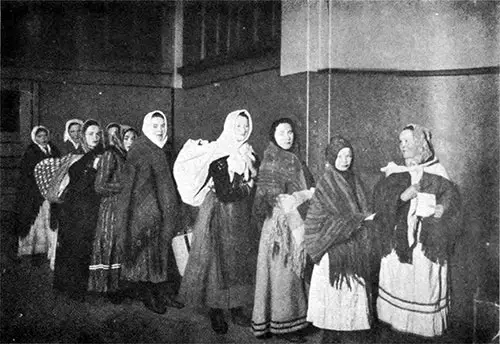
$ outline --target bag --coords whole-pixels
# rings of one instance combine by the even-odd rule
[[[185,269],[187,264],[191,247],[193,233],[190,231],[186,232],[176,235],[172,240],[172,247],[178,269],[181,276],[184,276]]]
[[[43,160],[35,166],[34,173],[36,182],[43,197],[51,203],[62,203],[62,194],[69,183],[69,178],[68,171],[72,164],[79,160],[83,155],[70,154],[60,158],[48,158]]]

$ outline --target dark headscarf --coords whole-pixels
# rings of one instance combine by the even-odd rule
[[[93,125],[97,126],[101,129],[100,123],[93,119],[89,119],[84,122],[82,128],[80,140],[80,144],[86,154],[88,152],[91,150],[86,141],[86,134],[85,136],[86,131],[89,127]],[[103,138],[101,134],[101,136],[100,142],[93,150],[97,153],[102,152],[103,150]]]
[[[291,126],[293,134],[294,134],[294,139],[291,148],[287,150],[293,152],[291,153],[296,153],[295,150],[296,145],[295,143],[297,138],[295,137],[297,136],[294,122],[289,118],[280,118],[272,123],[269,133],[269,138],[270,142],[273,142],[278,148],[283,149],[278,144],[275,139],[275,134],[277,127],[281,124],[288,124]]]
[[[355,182],[354,174],[352,168],[354,160],[354,153],[352,145],[346,139],[339,135],[332,137],[330,142],[325,151],[326,157],[326,161],[339,173],[344,177],[354,191],[356,189]],[[350,167],[345,171],[340,171],[335,167],[335,163],[339,153],[343,148],[348,148],[351,150],[351,154],[352,158]]]

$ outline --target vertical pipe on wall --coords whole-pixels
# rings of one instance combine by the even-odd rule
[[[307,25],[306,31],[307,29],[306,38],[306,67],[307,65],[306,74],[306,164],[309,164],[309,116],[310,106],[309,101],[310,101],[309,97],[310,85],[310,31],[310,0],[307,0]]]
[[[332,48],[332,20],[331,5],[328,1],[328,69],[332,64],[332,56],[331,52]],[[328,104],[327,103],[328,128],[328,132],[327,139],[328,137],[327,145],[330,141],[331,137],[331,83],[332,75],[329,71],[328,76],[328,94],[327,98]]]

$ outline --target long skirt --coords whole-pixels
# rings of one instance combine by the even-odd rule
[[[112,292],[118,290],[119,279],[120,275],[120,264],[117,256],[116,243],[116,226],[115,207],[117,199],[116,195],[110,197],[102,198],[99,211],[99,215],[97,223],[96,233],[93,245],[93,249],[91,261],[89,268],[89,275],[88,290],[99,292]]]
[[[257,247],[256,234],[250,226],[248,205],[245,200],[231,203],[222,203],[216,197],[214,192],[209,192],[200,208],[196,222],[193,229],[193,241],[186,268],[182,281],[179,294],[186,305],[199,308],[206,307],[227,309],[252,305]]]
[[[278,254],[273,255],[274,240],[270,239],[274,230],[275,219],[271,218],[265,220],[262,230],[258,254],[257,269],[254,305],[252,319],[252,329],[255,336],[261,336],[269,332],[279,334],[294,332],[308,326],[306,319],[307,304],[304,280],[301,278],[291,269],[290,264],[285,264],[285,256]],[[272,216],[278,216],[275,210]]]
[[[27,236],[23,238],[19,238],[18,256],[39,254],[46,253],[52,270],[54,269],[55,252],[57,240],[57,229],[52,229],[50,225],[50,204],[48,201],[44,201],[41,206],[38,214]]]
[[[311,282],[309,297],[309,306],[307,318],[315,326],[322,329],[338,331],[354,331],[370,329],[370,314],[369,301],[364,279],[358,276],[349,276],[350,289],[345,280],[338,288],[331,285],[329,271],[329,257],[327,252],[321,260],[319,264],[314,267]]]
[[[377,300],[377,309],[379,319],[399,331],[429,337],[442,335],[447,326],[447,317],[449,305],[449,296],[447,278],[447,265],[440,265],[432,262],[424,256],[420,242],[413,251],[413,259],[412,264],[402,264],[394,252],[382,259],[379,280],[379,296]]]

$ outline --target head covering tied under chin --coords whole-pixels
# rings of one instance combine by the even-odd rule
[[[31,138],[32,142],[38,146],[45,153],[51,153],[50,144],[49,146],[48,142],[50,139],[50,131],[44,126],[40,125],[34,127],[31,132]],[[47,144],[44,146],[40,145],[36,140],[36,135],[41,131],[42,131],[46,132],[47,136]]]
[[[129,133],[127,132],[131,132],[135,133],[136,136],[139,136],[139,132],[133,127],[128,125],[123,124],[121,125],[120,126],[120,137],[122,141],[123,142],[125,138],[125,134]]]
[[[80,142],[81,141],[77,140],[76,141],[71,138],[69,131],[71,126],[76,124],[80,126],[81,129],[83,125],[83,121],[79,119],[71,119],[66,122],[65,127],[64,137],[63,138],[64,142],[70,141],[73,145],[75,148],[75,149],[79,147]]]
[[[234,174],[234,172],[245,176],[245,180],[249,180],[250,176],[255,176],[257,173],[254,163],[255,159],[253,149],[247,142],[247,141],[251,134],[253,127],[251,116],[247,110],[237,110],[228,114],[225,121],[223,131],[216,141],[216,149],[213,160],[226,156],[229,156],[227,161],[231,181]],[[239,116],[245,116],[248,120],[248,130],[246,136],[238,142],[235,130],[236,130],[236,121]]]
[[[166,143],[168,138],[167,131],[168,127],[167,126],[167,119],[165,115],[162,111],[157,110],[150,112],[144,117],[142,131],[146,137],[152,141],[156,145],[160,148],[163,148]],[[165,130],[164,135],[161,140],[154,134],[153,123],[152,124],[153,117],[157,116],[161,116],[163,118],[165,125]]]
[[[106,134],[108,138],[107,142],[107,146],[112,146],[116,147],[119,151],[125,152],[125,149],[123,145],[123,142],[121,138],[121,127],[118,123],[112,122],[106,126]],[[116,128],[118,129],[114,132],[110,134],[107,132],[112,128]]]
[[[272,123],[269,133],[269,138],[270,142],[274,143],[277,147],[282,149],[278,144],[276,141],[275,136],[276,131],[277,127],[281,124],[289,124],[291,127],[293,133],[296,137],[296,131],[294,122],[289,118],[280,118]],[[294,151],[295,144],[295,136],[294,138],[291,148],[287,150],[290,151]]]
[[[102,153],[103,149],[103,143],[102,134],[99,143],[92,149],[88,146],[88,144],[86,140],[86,132],[90,126],[97,126],[101,129],[100,123],[93,119],[88,119],[83,123],[82,128],[80,140],[80,144],[84,151],[86,153],[92,150],[93,151],[97,153],[98,154]]]
[[[335,163],[339,153],[343,148],[347,148],[351,149],[352,161],[354,160],[354,155],[352,146],[349,141],[344,138],[340,136],[334,136],[330,141],[330,142],[326,149],[326,160],[331,166],[335,167]],[[352,163],[351,161],[351,165],[348,170],[351,170]]]
[[[412,158],[406,160],[406,165],[419,165],[427,162],[435,158],[434,148],[431,141],[432,139],[432,135],[429,129],[417,124],[409,124],[404,127],[402,131],[407,130],[411,130],[413,133],[414,141],[417,148],[417,155]]]

